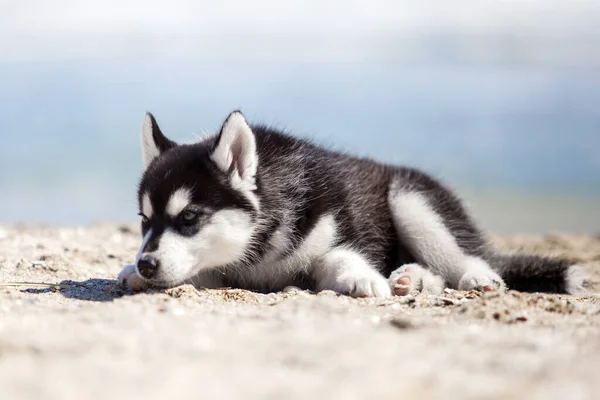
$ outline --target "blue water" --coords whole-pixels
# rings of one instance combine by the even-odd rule
[[[471,201],[487,228],[503,231],[540,231],[561,230],[592,232],[600,231],[600,105],[600,75],[597,69],[518,65],[475,65],[432,62],[410,63],[265,63],[261,64],[209,61],[202,59],[135,59],[121,58],[66,62],[0,62],[0,223],[31,222],[82,224],[104,220],[131,220],[135,218],[135,185],[141,171],[139,128],[145,110],[153,111],[164,131],[176,140],[189,141],[203,130],[214,131],[231,109],[241,108],[251,121],[273,124],[331,147],[425,169],[457,188]],[[511,204],[508,213],[501,205]],[[507,215],[521,216],[509,221]]]

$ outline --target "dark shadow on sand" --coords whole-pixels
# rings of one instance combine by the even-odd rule
[[[68,280],[63,281],[59,284],[62,286],[59,293],[68,298],[88,301],[105,302],[110,302],[129,293],[120,287],[117,280],[103,279],[96,279],[94,278],[79,282]]]

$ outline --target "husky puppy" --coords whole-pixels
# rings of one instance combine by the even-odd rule
[[[438,293],[447,287],[463,290],[514,290],[573,293],[583,285],[581,269],[568,260],[516,254],[500,254],[492,249],[457,197],[439,182],[418,170],[386,164],[325,149],[265,126],[248,124],[241,112],[235,110],[225,120],[219,133],[192,144],[179,145],[165,137],[151,114],[145,116],[142,131],[142,148],[145,170],[139,184],[138,198],[143,239],[135,265],[126,267],[119,276],[120,281],[131,289],[142,289],[149,286],[166,287],[187,283],[208,288],[228,286],[264,292],[281,290],[290,285],[318,291],[327,289],[357,297],[403,295],[413,290]]]

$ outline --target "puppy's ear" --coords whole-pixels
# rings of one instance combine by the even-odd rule
[[[255,136],[242,113],[239,111],[234,111],[226,119],[221,129],[216,146],[211,155],[211,159],[217,166],[220,169],[228,175],[233,186],[241,190],[252,190],[256,189],[255,179],[257,171],[258,159]]]
[[[144,168],[147,168],[153,160],[163,152],[171,148],[176,146],[176,144],[164,136],[159,127],[153,115],[149,112],[145,115],[142,127],[141,137],[142,151],[144,164]]]

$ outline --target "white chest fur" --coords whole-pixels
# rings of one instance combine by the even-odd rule
[[[272,236],[268,244],[268,249],[262,261],[247,270],[240,273],[240,278],[246,283],[267,288],[281,288],[291,284],[295,275],[303,273],[310,273],[310,268],[313,263],[332,249],[337,239],[337,227],[334,215],[326,214],[319,219],[313,228],[291,255],[287,253],[292,240],[283,228],[277,230]]]

